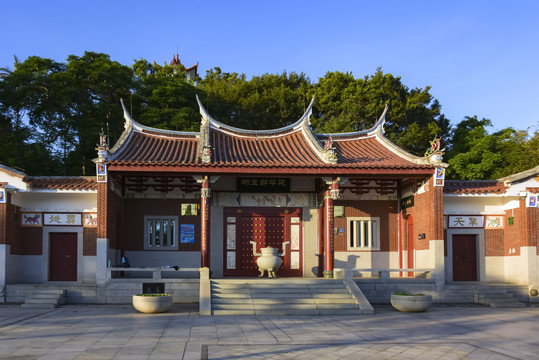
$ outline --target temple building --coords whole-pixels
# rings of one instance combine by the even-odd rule
[[[386,302],[387,295],[379,295],[373,282],[403,281],[433,294],[436,302],[453,302],[451,285],[501,283],[524,287],[525,301],[532,301],[528,293],[539,286],[538,208],[539,167],[496,181],[445,181],[446,164],[441,161],[443,153],[434,142],[426,157],[414,156],[391,142],[384,135],[385,110],[371,129],[351,133],[315,134],[309,123],[314,99],[298,122],[279,129],[254,131],[235,128],[213,119],[197,98],[201,116],[200,132],[184,132],[155,129],[137,123],[124,108],[125,130],[115,145],[109,149],[104,138],[98,147],[97,177],[33,177],[5,166],[0,167],[0,284],[11,301],[22,301],[22,295],[15,290],[17,284],[56,284],[60,282],[87,287],[74,302],[122,302],[129,293],[139,292],[140,285],[121,287],[118,268],[128,261],[132,270],[160,272],[154,277],[174,292],[174,267],[186,270],[185,285],[190,291],[177,293],[177,302],[198,301],[198,268],[209,268],[213,279],[256,278],[259,274],[255,254],[265,247],[276,248],[282,256],[282,265],[278,271],[280,278],[339,278],[343,272],[350,275],[371,302]]]

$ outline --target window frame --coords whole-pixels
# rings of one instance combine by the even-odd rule
[[[148,215],[144,217],[144,250],[156,251],[171,250],[179,250],[179,216],[155,215]],[[161,246],[149,245],[148,237],[149,227],[149,221],[155,221],[158,220],[162,223],[166,220],[170,221],[174,221],[173,228],[173,242],[174,242],[172,246]],[[172,228],[169,224],[168,229]]]
[[[352,251],[380,251],[380,217],[349,217],[346,219],[347,223],[347,237],[346,241],[347,245],[347,250]],[[354,243],[356,245],[361,245],[359,246],[352,246],[352,238],[355,226],[353,224],[358,222],[367,222],[370,224],[369,229],[371,229],[369,245],[365,247],[365,238],[358,239],[356,236]],[[374,238],[372,235],[373,224],[374,226]],[[360,233],[364,233],[363,231]]]

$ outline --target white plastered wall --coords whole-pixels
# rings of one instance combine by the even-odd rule
[[[335,252],[335,268],[362,269],[372,268],[376,269],[395,268],[399,268],[398,261],[398,252],[362,251],[350,251],[348,252]]]
[[[319,259],[317,255],[318,245],[318,208],[311,208],[306,207],[302,208],[303,220],[303,232],[302,236],[303,242],[303,277],[316,277],[318,274],[318,263]]]
[[[12,203],[17,206],[21,206],[21,211],[62,212],[93,212],[97,211],[97,193],[93,191],[60,191],[58,192],[24,192],[14,193],[12,197]]]

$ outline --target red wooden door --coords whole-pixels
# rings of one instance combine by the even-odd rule
[[[49,250],[50,254],[49,269],[49,281],[77,281],[77,233],[51,233],[50,236]]]
[[[452,239],[453,257],[453,281],[477,281],[477,262],[476,239],[476,235],[453,235]]]
[[[283,264],[278,272],[278,276],[302,276],[301,261],[300,221],[301,209],[262,208],[256,209],[249,209],[243,208],[239,214],[236,209],[225,209],[225,248],[224,261],[225,265],[224,276],[239,276],[252,277],[260,275],[256,262],[257,256],[253,256],[253,246],[250,241],[256,242],[257,254],[264,247],[273,247],[278,249],[278,253],[282,253],[283,242],[288,241],[285,256],[281,257]]]
[[[410,268],[414,268],[414,240],[413,219],[411,215],[407,218],[407,268],[412,269]],[[408,272],[408,276],[410,277],[414,277],[414,272]]]

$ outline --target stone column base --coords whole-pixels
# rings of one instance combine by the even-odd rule
[[[324,278],[331,278],[335,277],[333,275],[333,271],[329,271],[325,270],[326,271],[323,271]]]

